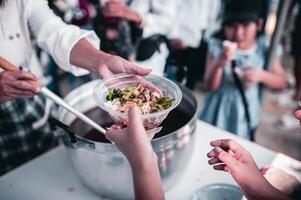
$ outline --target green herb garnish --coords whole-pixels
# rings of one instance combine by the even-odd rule
[[[112,101],[117,98],[121,97],[122,93],[123,92],[119,89],[112,89],[114,90],[109,90],[109,92],[107,96],[106,97],[107,102],[108,101]]]

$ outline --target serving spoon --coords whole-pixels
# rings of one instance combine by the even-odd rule
[[[47,88],[34,81],[30,81],[38,87],[40,88],[40,92],[48,98],[52,100],[56,103],[75,115],[76,116],[80,119],[100,132],[104,134],[106,133],[106,130],[95,122],[89,118],[85,115],[66,103],[63,99],[58,96]],[[6,71],[14,71],[19,69],[4,58],[0,56],[0,68],[1,68]]]

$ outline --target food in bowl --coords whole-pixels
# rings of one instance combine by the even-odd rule
[[[108,106],[112,108],[112,110],[124,113],[129,111],[132,106],[137,106],[139,109],[142,115],[146,114],[159,112],[167,109],[171,107],[174,99],[168,96],[165,96],[149,89],[140,84],[137,87],[129,86],[122,88],[118,88],[110,89],[106,97],[107,102],[104,103]]]
[[[141,117],[144,126],[146,130],[157,128],[172,110],[176,108],[181,101],[182,97],[182,93],[177,84],[161,76],[153,75],[152,74],[143,77],[131,74],[117,74],[107,79],[99,82],[95,87],[93,93],[94,99],[99,107],[105,111],[107,111],[116,124],[123,126],[128,124],[128,116],[127,112],[131,106],[136,105],[139,107],[142,115]]]

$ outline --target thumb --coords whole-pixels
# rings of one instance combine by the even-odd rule
[[[108,139],[108,140],[117,144],[119,144],[119,142],[123,136],[123,129],[119,128],[117,128],[111,127],[113,128],[108,128],[105,135],[106,139]]]
[[[235,169],[238,163],[238,162],[233,156],[226,152],[222,149],[220,147],[216,147],[214,150],[214,151],[217,155],[218,159],[221,160],[232,172]]]
[[[131,130],[145,130],[141,119],[141,115],[139,109],[135,106],[133,106],[128,113],[129,120],[128,127]]]

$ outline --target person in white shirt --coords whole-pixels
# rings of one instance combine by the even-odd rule
[[[159,75],[163,75],[167,57],[169,52],[163,38],[167,36],[174,24],[176,19],[176,3],[172,0],[132,0],[129,6],[123,4],[118,0],[107,0],[104,15],[108,17],[118,17],[134,22],[142,28],[143,30],[141,43],[145,44],[143,40],[151,38],[155,40],[153,41],[147,40],[146,46],[140,48],[138,47],[136,59],[136,64],[148,67],[152,69],[152,73]],[[147,51],[152,48],[151,52],[145,54],[151,54],[146,56],[139,56],[140,52],[138,50]]]
[[[110,55],[96,49],[95,47],[99,47],[99,42],[94,32],[82,30],[75,26],[71,25],[67,25],[49,9],[47,0],[0,0],[0,56],[6,59],[17,67],[21,66],[25,70],[9,71],[2,71],[0,74],[0,175],[10,170],[47,150],[54,145],[56,140],[50,129],[49,125],[46,120],[45,123],[35,126],[36,122],[48,116],[47,108],[49,108],[44,97],[39,92],[39,88],[29,81],[38,81],[42,77],[41,68],[35,54],[31,39],[34,35],[38,46],[50,54],[58,65],[64,70],[72,72],[77,75],[88,73],[88,71],[96,73],[102,78],[106,78],[116,73],[122,73],[124,72],[145,75],[149,74],[151,70],[143,69],[117,56]]]
[[[178,77],[178,81],[182,81],[185,72],[182,68],[187,67],[187,79],[186,86],[193,89],[194,85],[196,79],[201,79],[202,74],[203,70],[202,67],[202,63],[205,64],[204,60],[207,53],[201,53],[205,50],[203,46],[200,46],[202,39],[210,34],[214,29],[217,24],[217,17],[220,10],[221,4],[220,0],[177,0],[177,10],[178,10],[176,23],[174,25],[171,31],[168,35],[171,51],[171,56],[170,58],[176,61],[176,64],[179,68]]]

